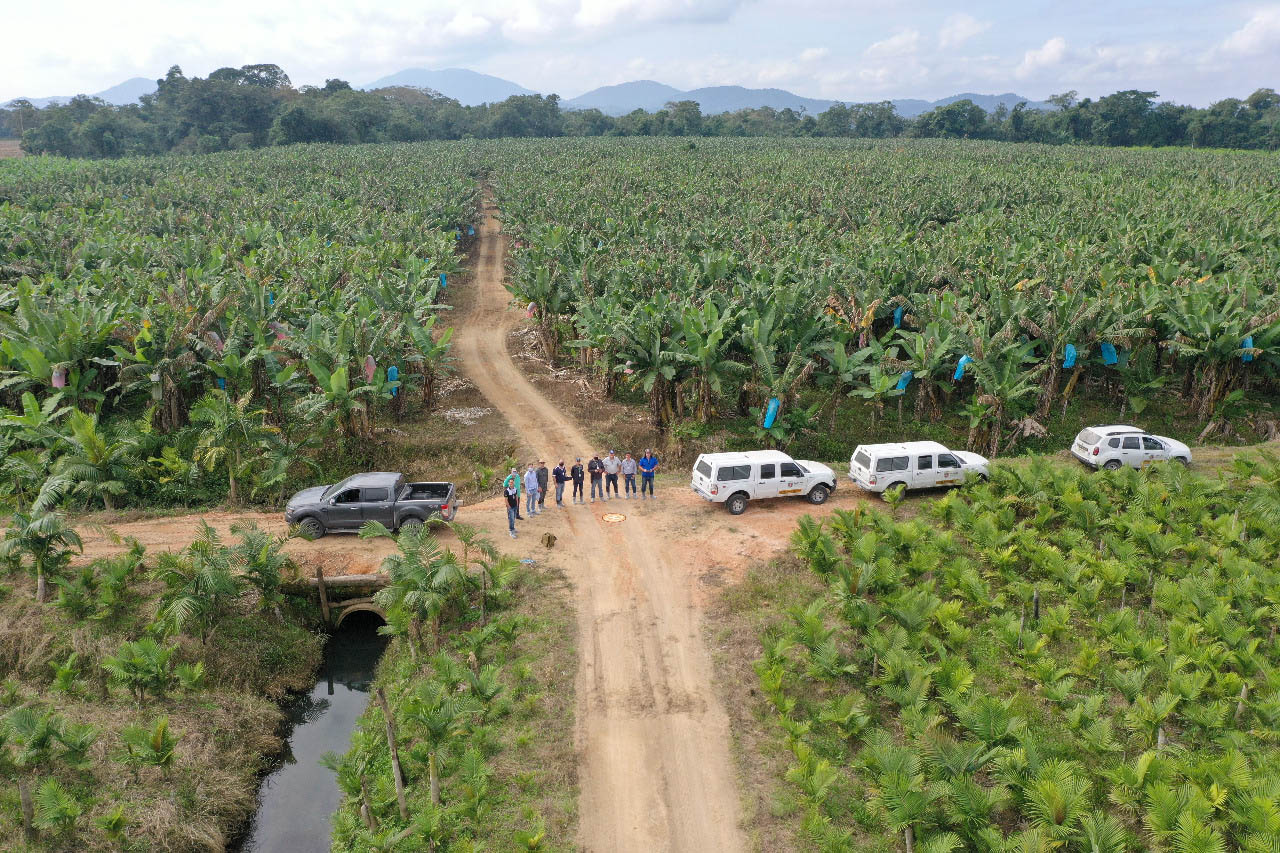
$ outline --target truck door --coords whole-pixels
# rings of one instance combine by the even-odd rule
[[[391,497],[389,488],[384,487],[375,487],[361,489],[361,516],[362,522],[376,521],[391,529],[397,525],[394,515],[395,504]]]
[[[773,498],[778,496],[780,485],[777,463],[761,463],[758,467],[753,497],[758,499],[763,498]]]
[[[916,456],[914,470],[912,474],[911,488],[929,488],[937,485],[937,470],[934,465],[934,454],[926,454]]]
[[[1130,435],[1123,438],[1121,449],[1121,458],[1124,464],[1128,465],[1135,468],[1140,468],[1144,465],[1141,444],[1139,437]]]
[[[1149,436],[1142,436],[1143,455],[1143,461],[1142,463],[1144,467],[1153,462],[1162,461],[1168,459],[1168,451],[1161,442],[1156,439]]]
[[[328,504],[321,507],[324,525],[328,530],[345,530],[358,528],[362,522],[360,495],[360,488],[348,488],[333,496]]]
[[[958,459],[952,453],[940,453],[937,457],[937,466],[936,481],[937,485],[957,485],[962,483],[964,479],[964,470]]]
[[[795,462],[782,462],[780,466],[780,480],[777,494],[781,496],[797,495],[806,493],[806,474]]]

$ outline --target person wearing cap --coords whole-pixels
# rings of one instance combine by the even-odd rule
[[[659,459],[653,454],[650,449],[646,448],[643,455],[637,463],[641,474],[641,484],[640,497],[644,500],[646,488],[650,498],[654,498],[654,475],[659,465]]]
[[[618,475],[621,469],[621,460],[618,458],[613,450],[609,450],[607,457],[603,460],[603,464],[605,475],[605,487],[604,489],[605,499],[608,500],[609,490],[612,489],[613,497],[615,498],[619,497],[618,486]]]
[[[516,467],[512,467],[508,475],[503,482],[503,489],[505,490],[510,486],[514,487],[517,498],[517,502],[515,506],[515,518],[522,521],[524,517],[520,515],[519,496],[522,486],[522,479]]]
[[[636,488],[635,477],[637,470],[637,464],[631,453],[627,452],[621,462],[621,472],[624,478],[624,494],[626,499],[632,499],[636,494]]]
[[[552,471],[552,477],[555,483],[555,497],[556,505],[563,507],[563,492],[569,476],[562,459]]]
[[[544,460],[539,460],[536,473],[539,486],[538,506],[539,512],[543,511],[549,484],[549,470]]]
[[[540,491],[538,481],[538,476],[533,462],[528,464],[527,470],[524,476],[524,485],[526,493],[526,512],[531,516],[535,515],[539,512],[537,502]]]
[[[585,503],[584,490],[585,471],[581,457],[575,457],[575,463],[570,470],[570,476],[573,482],[572,497],[574,503]]]
[[[602,481],[602,475],[604,470],[604,466],[598,454],[593,456],[587,466],[587,472],[589,473],[591,481],[591,503],[596,501],[597,491],[603,501],[605,499]]]

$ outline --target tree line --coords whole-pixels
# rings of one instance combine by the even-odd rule
[[[1096,99],[1080,98],[1074,91],[1052,96],[1053,111],[1030,110],[1025,103],[988,112],[970,100],[960,100],[911,119],[898,114],[892,102],[836,104],[820,114],[766,107],[705,115],[695,100],[671,101],[662,110],[611,117],[598,110],[562,110],[557,94],[514,96],[500,102],[469,107],[429,89],[394,87],[362,92],[335,78],[318,87],[295,87],[277,64],[261,64],[219,69],[204,78],[187,78],[176,65],[140,103],[118,106],[85,96],[41,109],[22,99],[0,109],[0,137],[19,137],[27,153],[96,158],[175,152],[207,152],[309,142],[357,143],[476,138],[584,136],[743,136],[884,138],[897,137],[959,138],[1123,146],[1186,146],[1276,150],[1280,145],[1280,96],[1271,88],[1260,88],[1245,99],[1228,98],[1203,109],[1159,100],[1157,91],[1126,90]]]

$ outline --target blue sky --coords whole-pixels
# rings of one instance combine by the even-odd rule
[[[951,3],[847,0],[472,0],[468,2],[383,2],[363,8],[335,0],[290,4],[245,0],[193,3],[186,0],[142,0],[111,4],[47,0],[5,10],[6,29],[12,34],[0,56],[0,99],[98,91],[133,76],[158,77],[173,63],[191,75],[203,75],[220,66],[272,61],[284,67],[297,86],[338,76],[358,85],[407,67],[465,67],[502,76],[535,90],[572,97],[600,85],[647,78],[685,88],[721,84],[782,87],[803,95],[850,101],[903,97],[937,98],[964,91],[1017,93],[1036,99],[1071,89],[1094,97],[1125,88],[1157,90],[1163,98],[1200,105],[1265,86],[1280,88],[1280,2],[1218,2],[1103,0]]]

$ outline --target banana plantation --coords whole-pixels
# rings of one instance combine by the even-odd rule
[[[350,149],[330,148],[94,164],[34,158],[6,163],[0,177],[0,447],[4,459],[0,498],[19,507],[49,508],[67,499],[88,508],[147,503],[179,504],[278,500],[324,453],[362,455],[384,420],[430,406],[437,378],[447,359],[450,332],[439,321],[450,277],[461,269],[459,249],[476,214],[478,190],[463,148],[422,146]]]
[[[909,522],[875,511],[837,511],[824,524],[805,518],[792,536],[794,553],[819,577],[825,592],[774,617],[755,665],[773,729],[786,747],[786,785],[795,797],[797,834],[808,848],[831,851],[876,849],[1002,851],[1272,851],[1280,838],[1280,766],[1274,740],[1280,717],[1278,618],[1280,547],[1273,532],[1280,517],[1280,458],[1238,458],[1227,477],[1211,480],[1176,466],[1093,476],[1039,459],[1025,466],[997,466],[990,483],[941,498]]]
[[[928,422],[954,411],[969,415],[969,447],[995,455],[1042,431],[1045,419],[1081,393],[1125,416],[1159,397],[1171,399],[1213,434],[1252,397],[1275,393],[1280,359],[1280,174],[1274,156],[1215,152],[1057,149],[981,143],[716,140],[645,142],[606,140],[577,143],[507,142],[492,148],[495,188],[511,242],[512,289],[536,319],[549,357],[573,351],[612,388],[624,383],[645,392],[659,428],[688,417],[706,422],[721,411],[746,416],[774,396],[783,403],[777,438],[852,397],[865,402],[873,421],[890,401]],[[1274,414],[1254,422],[1265,434],[1275,431]]]

